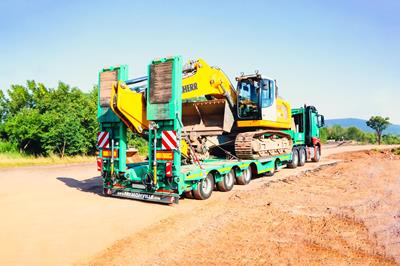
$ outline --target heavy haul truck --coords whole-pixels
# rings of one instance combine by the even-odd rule
[[[312,105],[291,110],[289,103],[279,97],[275,80],[266,78],[258,73],[236,77],[237,87],[233,86],[221,69],[209,66],[203,59],[191,61],[182,68],[182,57],[171,57],[152,60],[148,67],[148,76],[134,79],[128,79],[128,69],[126,65],[102,69],[99,74],[99,86],[98,119],[100,123],[100,131],[98,135],[98,146],[99,150],[98,167],[102,174],[104,195],[166,203],[177,203],[183,195],[190,198],[205,199],[210,197],[214,189],[222,191],[230,191],[235,184],[247,185],[253,177],[264,174],[272,175],[276,171],[286,165],[292,168],[303,165],[308,160],[318,161],[321,154],[321,145],[319,139],[319,129],[323,124],[323,118]],[[139,134],[148,139],[148,157],[145,161],[137,163],[127,163],[127,129]]]

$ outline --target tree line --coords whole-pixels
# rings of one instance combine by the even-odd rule
[[[86,93],[75,87],[72,87],[60,81],[56,88],[50,88],[41,83],[31,80],[25,85],[13,85],[4,93],[0,90],[0,152],[8,152],[13,151],[30,154],[48,156],[46,155],[56,154],[62,157],[66,155],[70,156],[81,154],[85,155],[90,154],[94,154],[96,150],[96,137],[98,129],[97,116],[97,87]]]
[[[93,155],[96,151],[96,139],[98,128],[97,115],[97,95],[98,91],[96,85],[87,93],[60,81],[56,88],[50,88],[41,83],[32,80],[23,85],[12,85],[5,93],[0,89],[0,152],[18,152],[28,154],[47,156],[55,154],[61,157],[77,155]],[[352,140],[363,143],[371,143],[400,144],[400,136],[394,135],[386,135],[380,136],[389,123],[387,118],[371,117],[367,124],[377,132],[375,134],[362,131],[355,127],[344,128],[338,125],[321,129],[321,141],[334,140]],[[138,148],[140,153],[146,153],[147,148],[146,141],[131,132],[128,135],[128,143]]]
[[[339,125],[333,125],[335,126],[321,128],[320,135],[321,133],[321,140],[326,143],[328,140],[341,141],[347,141],[352,140],[360,143],[371,144],[377,144],[381,143],[386,144],[400,144],[400,136],[391,134],[382,134],[382,130],[380,128],[379,132],[372,133],[363,131],[358,128],[353,126],[345,128]]]

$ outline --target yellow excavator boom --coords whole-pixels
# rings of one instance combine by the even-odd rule
[[[232,107],[235,105],[237,98],[236,91],[229,79],[221,69],[209,66],[203,59],[197,59],[199,60],[191,61],[185,65],[183,72],[182,87],[182,100],[192,99],[204,96],[208,98],[226,99]]]

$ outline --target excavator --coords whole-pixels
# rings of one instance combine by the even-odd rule
[[[208,159],[212,152],[223,152],[230,156],[240,159],[259,159],[290,152],[292,148],[292,139],[285,131],[292,128],[291,109],[290,104],[278,96],[278,88],[275,80],[263,76],[258,72],[248,75],[242,74],[236,78],[237,84],[233,85],[227,76],[220,68],[210,66],[204,59],[191,60],[183,67],[182,74],[182,129],[181,154],[186,158]],[[111,87],[110,107],[131,131],[144,135],[150,128],[149,122],[146,118],[146,90],[149,84],[142,84],[147,80],[147,76],[133,80],[114,82]]]

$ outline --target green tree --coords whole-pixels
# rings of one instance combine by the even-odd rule
[[[356,127],[353,126],[346,129],[346,139],[350,140],[361,141],[362,141],[363,132],[359,129]]]
[[[49,88],[30,79],[25,86],[21,85],[14,85],[7,91],[8,97],[0,92],[0,142],[6,143],[2,147],[10,147],[7,143],[17,146],[21,152],[46,155],[51,154],[57,154],[62,157],[65,155],[88,154],[94,154],[96,150],[96,134],[98,130],[97,115],[97,88],[95,87],[88,93],[83,92],[77,88],[71,87],[67,84],[60,82],[56,88]]]
[[[389,134],[387,135],[383,135],[382,138],[382,142],[386,144],[400,144],[400,136],[398,135]]]
[[[366,123],[370,128],[374,129],[377,137],[378,143],[380,146],[381,142],[382,132],[390,125],[389,118],[389,117],[384,118],[380,116],[372,116]]]
[[[40,154],[42,152],[41,145],[41,136],[43,128],[42,127],[41,117],[38,111],[33,109],[27,108],[22,108],[19,113],[11,117],[6,121],[5,126],[5,131],[7,132],[10,142],[16,142],[21,152],[27,152],[36,154]]]
[[[8,107],[8,114],[10,115],[14,115],[16,114],[24,108],[30,108],[32,104],[32,98],[27,88],[21,85],[12,85],[10,89],[7,92],[9,96]]]
[[[322,143],[326,143],[328,139],[328,128],[324,127],[322,128],[320,128],[320,138]]]
[[[335,125],[328,129],[328,139],[334,139],[336,141],[344,139],[346,134],[345,129],[343,128],[339,125]]]

